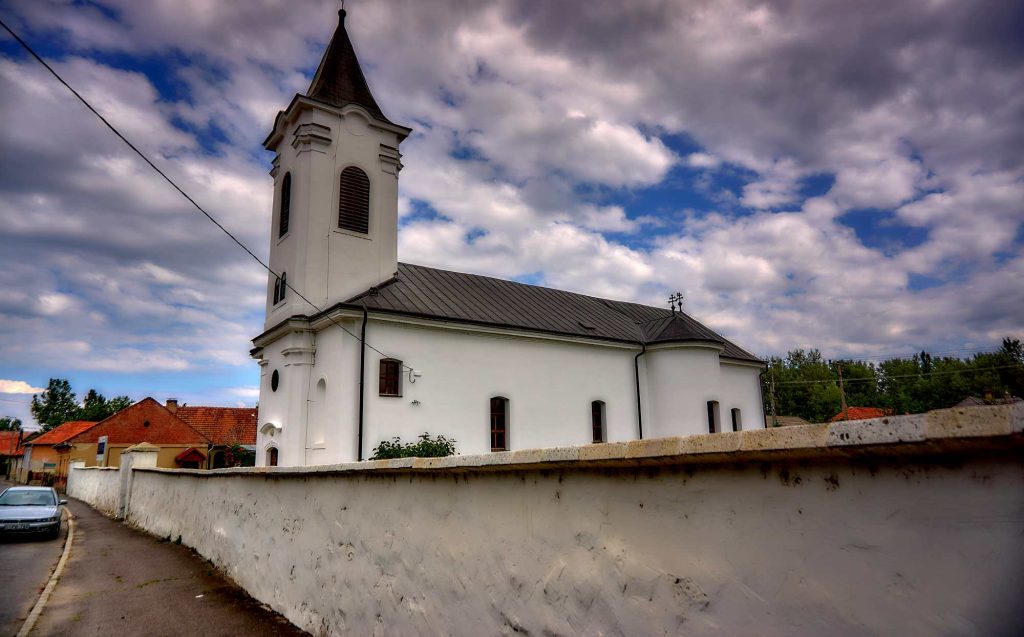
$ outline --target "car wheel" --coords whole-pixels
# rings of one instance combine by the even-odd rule
[[[47,538],[50,540],[54,540],[58,538],[60,534],[60,525],[59,525],[47,533]]]

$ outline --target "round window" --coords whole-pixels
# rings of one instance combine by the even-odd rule
[[[275,392],[277,391],[279,384],[279,373],[277,370],[273,370],[271,378],[271,390]]]

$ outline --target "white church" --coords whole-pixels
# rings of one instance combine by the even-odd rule
[[[765,427],[759,378],[764,362],[680,311],[611,300],[492,278],[397,262],[399,146],[412,130],[389,121],[370,94],[340,13],[340,21],[306,95],[297,95],[277,118],[264,146],[276,153],[271,174],[276,182],[270,240],[270,275],[264,332],[254,339],[252,354],[261,367],[257,464],[291,466],[334,464],[368,459],[379,442],[397,436],[410,443],[424,432],[454,438],[460,454],[634,440]]]

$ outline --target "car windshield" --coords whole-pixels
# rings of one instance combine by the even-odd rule
[[[0,496],[0,506],[54,506],[56,501],[52,492],[48,491],[24,490],[9,489]]]

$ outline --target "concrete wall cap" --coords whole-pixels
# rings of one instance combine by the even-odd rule
[[[557,447],[431,458],[405,458],[308,467],[232,468],[213,471],[177,469],[138,468],[134,470],[209,477],[215,476],[261,474],[269,478],[329,474],[545,470],[551,468],[591,468],[750,462],[762,462],[767,460],[820,458],[959,454],[966,451],[1002,453],[1024,447],[1024,404],[948,409],[920,414],[812,425],[586,445],[578,447]]]
[[[142,442],[125,449],[121,454],[140,452],[160,452],[160,447],[146,442]]]

